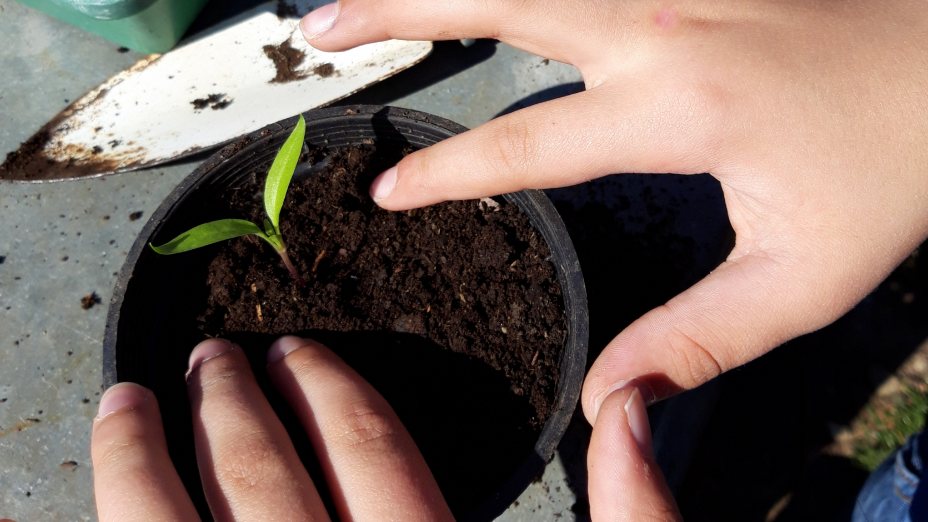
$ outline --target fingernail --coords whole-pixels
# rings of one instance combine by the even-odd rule
[[[320,7],[310,12],[301,20],[300,25],[302,31],[305,39],[311,40],[319,37],[333,27],[339,14],[339,6],[338,2],[333,2]]]
[[[642,399],[646,406],[653,404],[659,399],[653,391],[651,387],[641,380],[632,379],[630,380],[622,380],[618,381],[606,389],[597,397],[593,400],[593,419],[594,421],[605,399],[617,391],[629,387],[634,386],[642,395]]]
[[[298,349],[311,343],[309,340],[294,336],[285,336],[276,340],[269,349],[267,355],[267,360],[268,364],[272,364],[281,360],[290,353]]]
[[[645,404],[640,391],[635,387],[625,404],[624,408],[631,433],[642,453],[650,455],[652,446],[652,441],[649,421]]]
[[[615,383],[593,399],[593,417],[592,421],[595,425],[595,420],[605,399],[614,392],[623,388],[628,384],[629,380],[622,380]]]
[[[227,340],[215,338],[206,340],[198,344],[192,351],[189,357],[188,364],[187,378],[194,371],[207,361],[223,355],[230,352],[235,349],[235,345]]]
[[[96,419],[101,419],[120,410],[137,408],[146,402],[150,396],[150,392],[145,388],[137,384],[128,382],[124,382],[115,385],[106,390],[101,398]]]
[[[397,168],[395,165],[377,177],[372,184],[371,189],[371,196],[375,201],[379,201],[385,199],[391,195],[396,185],[397,179]]]

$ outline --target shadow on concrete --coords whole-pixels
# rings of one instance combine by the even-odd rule
[[[410,68],[337,102],[338,105],[359,104],[368,104],[385,105],[428,87],[490,58],[495,54],[497,42],[493,40],[478,40],[467,48],[457,41],[434,42],[433,51],[425,60]]]
[[[587,285],[590,317],[590,349],[588,364],[592,363],[604,347],[623,329],[640,316],[688,288],[714,268],[730,250],[733,238],[718,183],[708,176],[617,174],[572,187],[546,191],[560,212],[575,245]],[[698,435],[714,404],[718,389],[712,385],[677,396],[650,409],[657,459],[673,488],[682,484]],[[578,500],[573,512],[582,520],[589,516],[587,503],[586,448],[589,442],[590,428],[579,411],[559,450],[567,468],[569,483]]]
[[[570,82],[547,88],[526,97],[508,106],[494,116],[494,118],[540,103],[584,91],[586,86],[581,82]]]
[[[928,265],[924,257],[912,256],[898,268],[871,295],[835,323],[819,331],[794,340],[755,361],[722,377],[720,398],[679,499],[685,516],[693,520],[764,520],[775,505],[781,521],[804,520],[845,520],[868,473],[855,467],[847,459],[823,454],[821,450],[832,442],[835,427],[846,426],[866,404],[877,387],[928,338]]]
[[[186,41],[194,40],[209,33],[212,28],[245,12],[267,2],[267,0],[225,0],[218,2],[207,2],[203,9],[191,25],[186,34]]]

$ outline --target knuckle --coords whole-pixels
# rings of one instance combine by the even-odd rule
[[[697,386],[714,378],[722,373],[722,367],[708,349],[693,338],[678,330],[671,334],[670,342],[677,357],[675,359],[680,375],[688,376],[690,387]]]
[[[216,465],[216,473],[218,480],[227,487],[239,492],[252,490],[264,483],[268,483],[269,475],[273,475],[273,464],[279,462],[278,456],[278,448],[268,438],[264,433],[238,435],[233,441],[217,451]]]
[[[321,373],[325,373],[331,368],[333,360],[333,353],[316,348],[311,343],[302,347],[299,351],[299,357],[290,357],[285,360],[289,370],[299,383],[304,390],[318,386],[319,377]]]
[[[427,193],[441,187],[433,171],[432,151],[430,147],[415,152],[403,158],[398,168],[399,175],[403,184],[414,187],[417,190]]]
[[[94,447],[94,467],[98,469],[109,468],[117,468],[128,469],[141,465],[141,457],[144,453],[144,449],[146,445],[146,436],[138,434],[127,434],[105,440]]]
[[[686,133],[677,142],[679,147],[678,154],[683,155],[690,151],[697,151],[701,155],[716,156],[722,148],[723,140],[726,135],[726,123],[733,97],[732,93],[725,87],[712,80],[686,78],[679,82],[671,82],[670,91],[663,96],[672,106],[667,108],[682,129],[690,129],[694,131]]]
[[[348,448],[356,449],[362,447],[368,448],[373,447],[380,448],[392,445],[398,432],[397,427],[390,417],[381,409],[375,407],[369,400],[363,400],[352,404],[339,416],[335,420],[329,431],[338,442]]]
[[[317,358],[312,355],[307,354],[294,361],[288,361],[290,371],[296,379],[302,386],[306,383],[310,384],[314,382],[313,376],[317,368],[316,361]]]
[[[677,375],[688,380],[685,387],[695,387],[714,378],[722,373],[724,368],[711,348],[709,347],[695,335],[690,334],[682,325],[674,325],[669,329],[667,340],[674,356],[672,359]]]
[[[237,382],[242,378],[242,371],[238,368],[234,366],[228,366],[221,369],[217,369],[214,371],[203,372],[201,368],[198,380],[198,385],[202,394],[205,395],[214,392],[220,391],[224,388],[230,386],[237,386]]]
[[[701,130],[699,135],[703,141],[702,147],[712,150],[718,149],[725,126],[726,116],[731,112],[730,108],[733,103],[733,95],[728,88],[714,81],[704,80],[693,83],[684,93],[684,100],[686,101],[690,116],[698,126],[694,127]]]
[[[488,171],[503,170],[499,173],[504,176],[518,180],[524,180],[530,170],[529,166],[532,160],[539,152],[539,144],[536,131],[525,118],[514,116],[499,119],[494,133],[491,137],[492,146],[488,147],[486,160],[490,167]]]

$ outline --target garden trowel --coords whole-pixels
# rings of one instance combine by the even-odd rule
[[[341,53],[326,53],[308,46],[298,28],[298,13],[308,12],[326,0],[270,1],[228,20],[206,35],[196,36],[164,55],[150,55],[77,100],[8,156],[0,168],[0,180],[39,182],[100,176],[164,163],[220,145],[268,124],[345,97],[413,65],[425,58],[433,48],[430,42],[389,41],[367,45]]]

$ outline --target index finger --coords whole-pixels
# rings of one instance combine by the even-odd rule
[[[449,200],[473,199],[526,189],[541,189],[568,186],[612,173],[635,172],[692,174],[707,171],[712,157],[712,119],[698,92],[676,91],[670,97],[664,89],[649,89],[639,80],[629,80],[620,86],[605,86],[534,105],[492,120],[478,127],[407,155],[394,167],[381,174],[372,184],[371,195],[378,205],[389,210],[405,210]],[[703,132],[692,132],[698,124]]]
[[[451,40],[465,38],[496,38],[530,52],[582,67],[586,63],[612,54],[604,51],[603,45],[615,45],[616,38],[605,39],[605,35],[614,36],[617,28],[630,27],[629,23],[617,23],[616,17],[622,16],[622,5],[612,5],[607,9],[597,9],[597,3],[573,0],[556,2],[545,0],[526,1],[522,0],[448,0],[423,2],[416,0],[342,0],[317,8],[300,22],[304,35],[313,46],[325,51],[338,51],[369,43],[391,39],[410,40]],[[585,38],[576,38],[576,30],[583,30]]]

